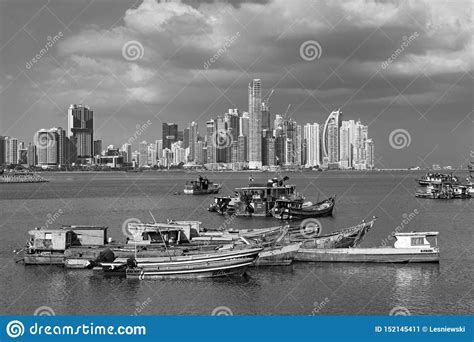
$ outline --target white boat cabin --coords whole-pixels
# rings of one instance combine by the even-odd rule
[[[194,237],[199,236],[201,222],[197,221],[170,221],[167,223],[154,223],[146,224],[129,222],[127,229],[130,234],[127,239],[128,244],[146,245],[166,242],[166,244],[177,244],[190,241]]]
[[[408,232],[406,233],[397,233],[393,236],[396,238],[394,245],[395,248],[432,248],[431,244],[426,237],[435,237],[435,246],[437,246],[437,238],[438,232]]]

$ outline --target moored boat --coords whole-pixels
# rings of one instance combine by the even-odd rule
[[[277,199],[274,206],[271,211],[272,216],[278,219],[283,220],[300,219],[321,217],[326,216],[331,216],[335,205],[335,196],[334,196],[327,199],[314,204],[310,202],[304,202],[300,200],[282,199]]]
[[[292,228],[289,233],[289,237],[290,241],[297,241],[301,242],[301,247],[297,255],[296,260],[299,260],[300,252],[304,249],[318,249],[341,248],[353,247],[359,244],[365,236],[365,235],[372,227],[376,219],[375,216],[371,221],[363,222],[358,225],[337,231],[331,233],[310,238],[306,237],[307,233],[301,228]]]
[[[291,264],[295,258],[300,248],[300,243],[291,243],[293,244],[280,245],[276,245],[264,248],[263,252],[260,252],[258,258],[251,266],[285,266]]]
[[[416,180],[420,185],[425,186],[432,184],[440,184],[444,182],[451,182],[458,183],[458,178],[452,175],[453,174],[449,174],[435,173],[430,172]]]
[[[318,249],[302,247],[298,253],[296,260],[302,261],[325,262],[358,262],[381,263],[402,263],[431,262],[435,263],[439,262],[440,254],[437,241],[433,247],[426,237],[436,237],[439,232],[411,232],[409,233],[396,233],[394,236],[396,240],[393,247],[363,248],[356,247],[354,248],[340,248]]]
[[[197,180],[190,181],[186,182],[184,190],[184,194],[193,195],[200,195],[215,194],[219,193],[222,187],[222,184],[216,184],[206,178],[199,176]]]

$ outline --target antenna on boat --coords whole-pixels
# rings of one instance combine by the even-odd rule
[[[159,233],[161,238],[164,243],[165,249],[167,253],[169,253],[166,243],[166,241],[164,240],[162,235],[160,229],[158,229],[158,233]],[[154,222],[154,224],[158,224],[157,223],[150,209],[149,212],[149,213],[152,218]]]

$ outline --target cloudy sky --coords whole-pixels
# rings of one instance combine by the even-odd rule
[[[270,105],[272,113],[283,113],[291,103],[290,116],[301,124],[308,122],[323,122],[332,110],[342,108],[344,120],[359,119],[369,126],[369,135],[375,140],[377,167],[427,166],[434,163],[459,166],[474,156],[473,105],[473,48],[472,3],[468,1],[367,1],[359,0],[337,1],[275,1],[233,2],[195,1],[160,3],[155,0],[126,1],[122,0],[1,0],[0,7],[0,135],[14,136],[29,143],[37,129],[67,125],[66,114],[69,103],[83,103],[93,108],[95,116],[95,138],[106,144],[121,145],[135,133],[137,125],[153,122],[142,136],[147,142],[161,138],[161,122],[177,122],[181,127],[192,120],[197,121],[204,133],[204,121],[235,107],[247,111],[247,84],[253,78],[261,78],[264,92],[275,89]]]

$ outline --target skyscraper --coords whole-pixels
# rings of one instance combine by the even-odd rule
[[[139,143],[138,158],[140,168],[141,167],[148,165],[148,145],[146,141],[143,141]]]
[[[189,152],[188,161],[196,161],[197,157],[196,156],[196,152],[198,137],[198,124],[194,121],[190,123],[189,128]]]
[[[174,123],[163,123],[162,126],[162,131],[163,149],[167,148],[171,150],[171,144],[177,141],[178,141],[178,125]]]
[[[67,138],[71,139],[75,146],[75,151],[77,158],[91,158],[93,155],[93,111],[88,107],[81,105],[71,104],[68,110],[68,129],[66,133]],[[71,156],[73,162],[75,156]]]
[[[248,138],[249,136],[249,116],[248,112],[243,112],[242,116],[240,118],[240,130],[239,135],[242,135]]]
[[[306,157],[305,164],[308,167],[320,166],[320,134],[319,136],[320,127],[318,123],[311,124],[309,123],[304,126],[304,139],[305,153]]]
[[[262,103],[262,110],[261,108],[262,116],[262,130],[267,130],[272,131],[273,128],[272,125],[273,124],[270,111],[268,104]]]
[[[339,159],[339,131],[341,126],[342,118],[342,111],[339,109],[331,113],[327,119],[324,126],[322,139],[323,151],[323,165],[329,167],[338,167]]]
[[[369,169],[373,169],[374,167],[375,162],[374,143],[372,139],[368,139],[365,141],[366,159],[366,167]]]
[[[59,163],[59,136],[57,128],[52,128],[50,129],[40,129],[35,135],[34,139],[36,147],[37,157],[37,162],[39,166],[46,167],[56,167]]]
[[[216,144],[215,140],[216,136],[216,124],[214,120],[210,120],[206,122],[206,133],[207,159],[206,163],[216,163],[217,157],[216,148]]]
[[[249,137],[248,146],[249,152],[248,156],[249,160],[249,168],[254,169],[260,169],[262,165],[261,149],[262,137],[262,115],[261,111],[262,107],[261,84],[261,79],[254,79],[249,83],[248,90],[249,114]]]
[[[133,162],[132,161],[132,148],[131,144],[127,143],[126,143],[122,145],[122,153],[123,151],[124,162],[129,163]]]

